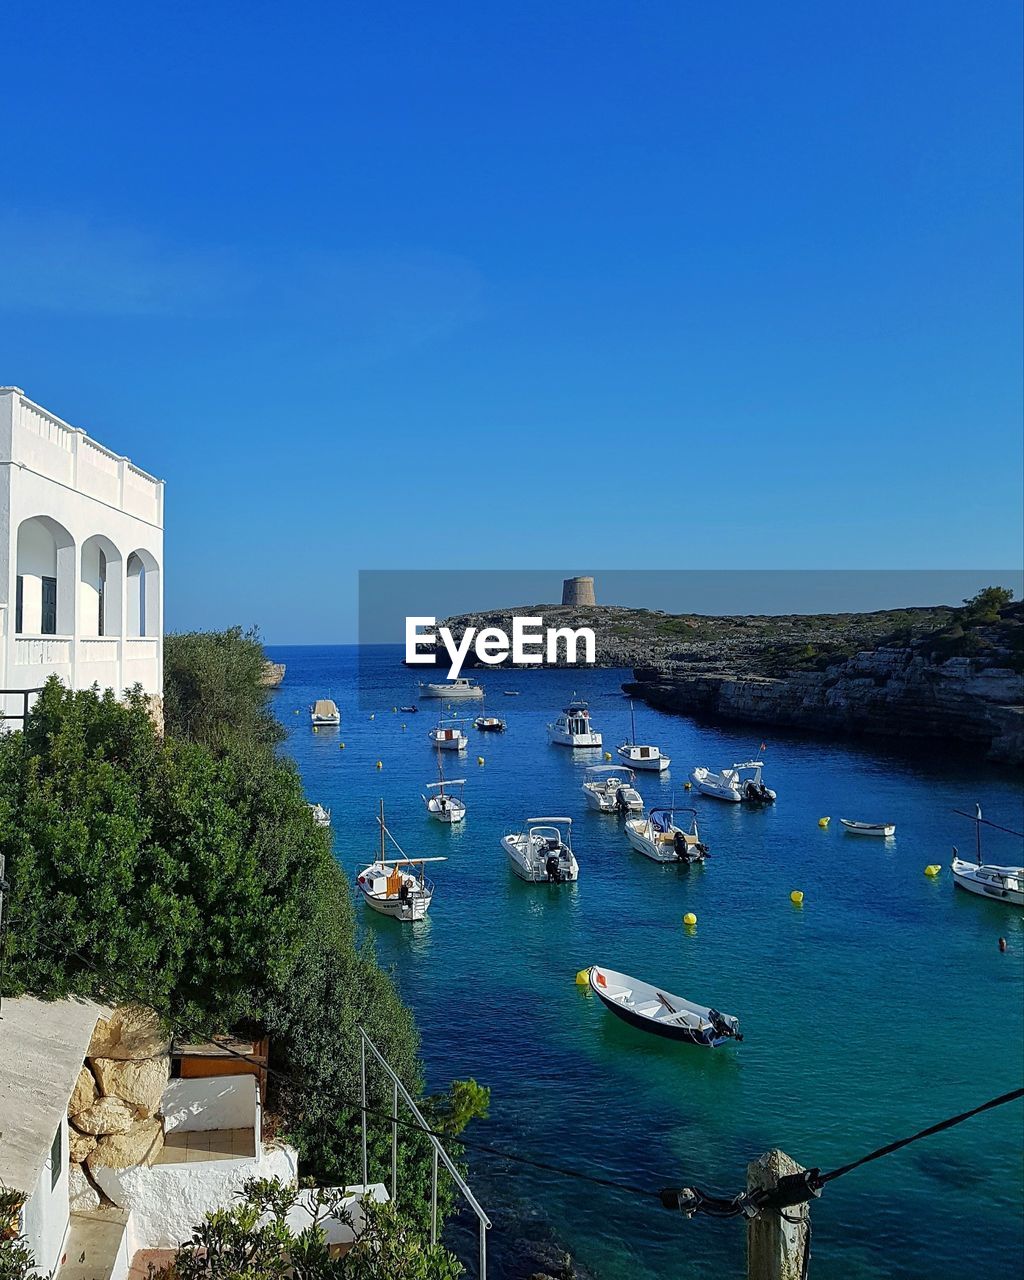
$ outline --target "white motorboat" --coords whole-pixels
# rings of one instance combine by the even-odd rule
[[[408,858],[385,825],[383,800],[378,821],[381,832],[381,846],[378,858],[358,874],[357,887],[367,905],[377,913],[405,922],[413,922],[424,918],[430,906],[434,891],[434,883],[425,877],[424,863],[447,860],[442,857],[419,859]],[[402,856],[396,859],[386,858],[385,838],[392,840]]]
[[[452,700],[457,699],[476,699],[485,697],[483,688],[466,677],[461,676],[452,681],[438,682],[419,682],[420,698],[436,698]]]
[[[954,847],[951,869],[955,884],[962,889],[980,896],[1000,901],[1019,907],[1024,905],[1024,867],[1014,867],[972,863],[960,858]]]
[[[671,759],[663,754],[657,745],[643,745],[636,743],[634,705],[631,699],[630,704],[631,726],[631,738],[617,747],[617,753],[632,769],[661,772],[669,768]]]
[[[452,824],[462,821],[467,813],[463,790],[466,779],[445,780],[443,772],[442,756],[438,752],[438,782],[427,784],[427,794],[422,796],[428,815],[441,823]]]
[[[634,786],[635,776],[632,770],[615,764],[588,766],[581,789],[591,807],[605,813],[640,813],[644,807],[644,801]]]
[[[590,989],[611,1012],[634,1027],[666,1038],[716,1048],[731,1039],[742,1041],[738,1019],[664,991],[630,976],[603,967],[593,966],[588,975]]]
[[[439,750],[459,751],[465,749],[468,744],[468,737],[460,726],[462,722],[452,719],[445,720],[443,717],[434,728],[429,731],[428,738],[434,747]]]
[[[339,709],[332,699],[317,699],[310,707],[311,722],[313,726],[339,726],[341,717]]]
[[[692,808],[656,808],[651,810],[648,816],[627,819],[625,826],[628,841],[636,851],[657,862],[664,863],[692,863],[705,861],[709,851],[706,845],[701,841],[697,825],[697,811]],[[691,815],[688,830],[677,824],[674,819],[677,813]]]
[[[981,828],[983,824],[1008,832],[1008,828],[1000,828],[983,817],[980,805],[976,804],[973,819],[976,825],[976,857],[974,863],[960,857],[958,851],[954,846],[951,868],[955,884],[962,889],[980,896],[1018,906],[1024,906],[1024,867],[994,865],[983,860],[981,842]],[[968,814],[955,810],[959,816],[972,817]]]
[[[318,803],[310,803],[309,806],[313,820],[318,827],[328,828],[331,826],[331,810]]]
[[[895,835],[896,827],[894,823],[870,823],[848,820],[840,818],[840,823],[851,834],[881,838],[889,838]]]
[[[704,767],[694,768],[691,777],[700,792],[709,796],[736,803],[767,804],[776,801],[777,793],[766,786],[762,779],[763,761],[749,761],[737,764],[716,774]]]
[[[593,730],[590,720],[588,702],[575,698],[565,707],[556,721],[547,725],[550,742],[572,748],[590,748],[601,747],[603,739],[601,733]]]
[[[562,883],[578,880],[579,867],[571,846],[571,831],[572,819],[567,817],[537,817],[527,819],[525,829],[520,832],[508,833],[502,839],[502,845],[517,876],[527,882]]]

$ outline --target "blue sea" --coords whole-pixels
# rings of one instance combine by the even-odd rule
[[[423,701],[416,716],[394,709],[417,700],[416,673],[402,667],[400,648],[268,648],[288,673],[273,702],[310,798],[333,809],[335,857],[353,877],[377,849],[376,813],[382,796],[391,830],[410,855],[448,857],[432,869],[437,892],[427,921],[406,927],[359,909],[366,930],[417,1016],[430,1088],[470,1076],[491,1088],[491,1112],[467,1136],[503,1149],[644,1187],[690,1185],[730,1196],[744,1187],[746,1163],[776,1145],[804,1165],[827,1170],[1021,1084],[1024,1055],[1024,922],[1021,911],[955,891],[948,870],[951,845],[973,851],[975,826],[952,812],[980,803],[991,820],[1024,830],[1019,776],[961,755],[897,749],[881,741],[834,741],[739,726],[711,727],[637,705],[638,738],[660,744],[674,762],[665,774],[637,776],[646,803],[693,803],[712,855],[704,867],[661,867],[629,850],[619,818],[590,811],[580,791],[585,768],[603,756],[548,745],[544,728],[574,692],[587,697],[607,750],[627,736],[630,708],[620,689],[628,671],[486,671],[487,711],[508,719],[506,735],[470,733],[468,751],[445,756],[445,774],[466,777],[467,820],[452,830],[427,819],[420,792],[437,774],[427,736],[440,704]],[[1022,1258],[1024,1104],[1016,1101],[829,1184],[812,1209],[814,1280],[1017,1276]],[[686,1220],[649,1200],[470,1153],[471,1185],[495,1223],[488,1245],[492,1280],[523,1276],[537,1244],[559,1243],[599,1280],[659,1280],[743,1275],[745,1241],[742,1221]],[[577,971],[598,962],[739,1016],[746,1040],[712,1051],[655,1040],[618,1022],[573,981]],[[542,812],[571,815],[581,878],[576,886],[528,886],[514,879],[499,843],[503,833]],[[780,795],[774,807],[751,811],[684,791],[690,768],[748,759],[765,737],[766,780]],[[332,696],[343,712],[340,730],[312,730],[306,708],[317,696]],[[847,835],[838,818],[897,822],[896,838],[886,842]],[[991,862],[1022,862],[1021,841],[987,830],[984,851]],[[699,918],[692,931],[681,924],[689,910]]]

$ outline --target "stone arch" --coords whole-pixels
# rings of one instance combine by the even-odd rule
[[[160,567],[155,557],[146,549],[135,549],[128,555],[126,565],[126,636],[131,637],[159,636],[161,631],[160,604]]]
[[[124,575],[122,557],[116,545],[105,535],[95,534],[84,540],[81,549],[79,579],[79,634],[85,637],[120,636],[122,628],[122,608]]]
[[[73,635],[75,625],[75,542],[69,531],[57,521],[45,514],[24,519],[18,526],[16,557],[15,629],[18,634],[35,635]]]

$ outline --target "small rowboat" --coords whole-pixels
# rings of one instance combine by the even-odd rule
[[[841,825],[852,834],[882,838],[889,838],[894,836],[896,828],[895,823],[869,823],[840,819]]]
[[[707,1007],[703,1007],[629,976],[594,965],[589,971],[589,987],[614,1014],[636,1028],[667,1038],[709,1047],[717,1047],[732,1038],[742,1041],[738,1019]]]

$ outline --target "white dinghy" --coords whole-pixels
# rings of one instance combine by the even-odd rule
[[[506,834],[502,839],[502,844],[514,872],[522,880],[533,883],[561,883],[577,881],[579,873],[579,867],[571,846],[571,833],[572,819],[568,817],[538,817],[526,819],[525,831]]]
[[[482,687],[465,677],[458,677],[454,680],[442,682],[419,682],[420,698],[463,699],[480,699],[484,697],[484,691]]]
[[[589,971],[589,988],[611,1012],[634,1027],[666,1038],[708,1047],[717,1047],[732,1039],[742,1042],[738,1019],[664,991],[630,976],[599,966],[593,966]]]
[[[736,764],[715,774],[706,767],[695,768],[692,773],[692,780],[702,794],[734,803],[766,804],[773,803],[777,797],[776,792],[765,785],[762,779],[763,761],[749,761]]]
[[[640,813],[644,807],[644,801],[634,786],[635,776],[632,770],[613,764],[588,766],[581,789],[591,807],[605,813]]]
[[[626,834],[630,844],[636,851],[659,863],[689,863],[704,862],[709,852],[707,846],[701,841],[697,825],[697,811],[692,808],[656,808],[651,810],[648,816],[628,819],[625,824]],[[691,815],[688,830],[677,824],[675,817],[676,813]]]
[[[895,835],[896,827],[894,823],[870,823],[848,820],[840,818],[840,823],[851,834],[880,838],[889,838]]]
[[[467,813],[463,790],[467,779],[454,779],[448,780],[444,779],[442,757],[438,751],[438,781],[426,785],[427,794],[422,795],[428,815],[441,823],[452,824],[462,821]]]
[[[438,750],[460,751],[465,749],[468,744],[468,737],[461,726],[464,722],[453,718],[442,718],[435,727],[428,732],[428,738],[432,745]]]
[[[960,888],[977,895],[1020,907],[1024,905],[1024,866],[1004,866],[987,863],[983,860],[981,844],[981,825],[991,826],[1014,835],[1019,835],[984,819],[980,805],[976,804],[973,819],[976,825],[976,858],[974,863],[960,857],[954,846],[951,867],[954,883]],[[961,811],[953,811],[960,816],[972,817]]]
[[[360,872],[357,878],[357,887],[367,905],[376,912],[405,923],[424,919],[434,895],[434,883],[425,877],[424,863],[447,860],[442,857],[415,859],[407,857],[386,826],[384,819],[384,806],[382,800],[378,821],[381,832],[381,849],[376,860]],[[385,838],[391,840],[402,856],[396,859],[386,858]]]
[[[617,754],[631,769],[661,772],[669,768],[671,763],[670,758],[664,755],[658,746],[647,744],[637,744],[636,739],[634,705],[630,699],[631,733],[630,740],[617,746]]]

